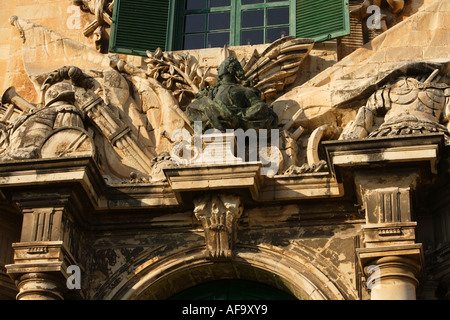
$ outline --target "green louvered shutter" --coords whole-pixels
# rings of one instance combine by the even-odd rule
[[[301,38],[314,38],[316,42],[318,42],[343,36],[350,34],[349,13],[349,7],[348,0],[296,0],[296,37]]]
[[[154,51],[159,47],[165,51],[166,45],[170,0],[115,0],[112,20],[109,50],[111,52],[140,55],[145,55],[146,50]]]

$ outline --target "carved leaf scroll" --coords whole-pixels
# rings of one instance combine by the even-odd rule
[[[209,67],[205,68],[200,67],[198,63],[194,57],[188,53],[184,54],[178,53],[163,52],[159,47],[154,53],[147,51],[148,59],[145,60],[148,68],[147,75],[157,80],[167,89],[172,92],[179,103],[181,108],[184,109],[200,90],[207,86],[214,84],[216,81],[215,77],[211,76]]]

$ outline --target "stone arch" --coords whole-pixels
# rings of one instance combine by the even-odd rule
[[[115,288],[104,295],[99,299],[127,300],[150,299],[166,299],[183,290],[208,281],[224,279],[236,279],[251,280],[267,284],[291,294],[300,300],[341,300],[346,299],[333,282],[321,271],[312,265],[307,258],[273,246],[263,245],[255,246],[241,245],[236,248],[235,253],[231,259],[226,261],[212,261],[206,258],[204,246],[193,247],[156,258],[150,258],[145,262],[129,270],[134,269],[130,278],[119,275],[110,279],[111,283],[116,283]]]

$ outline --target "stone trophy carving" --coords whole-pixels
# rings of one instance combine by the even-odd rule
[[[231,259],[237,236],[237,222],[242,214],[243,210],[239,197],[228,194],[208,194],[194,199],[194,215],[202,224],[205,233],[206,247],[206,257],[214,260]]]
[[[72,0],[73,4],[80,7],[84,11],[90,12],[91,14],[95,15],[95,19],[86,26],[83,30],[83,34],[87,37],[92,34],[94,42],[96,48],[99,52],[103,52],[107,51],[108,40],[109,38],[105,28],[111,25],[112,22],[113,0]]]
[[[210,72],[210,66],[204,68],[200,66],[195,57],[188,53],[176,52],[164,52],[159,48],[154,52],[146,51],[147,57],[145,60],[148,69],[147,76],[156,80],[162,84],[165,88],[171,92],[178,102],[183,112],[186,107],[194,98],[197,93],[206,87],[214,84],[217,80],[215,76]]]
[[[107,181],[114,183],[130,182],[152,182],[164,180],[161,169],[171,163],[168,155],[177,141],[172,139],[174,131],[183,128],[193,134],[193,129],[184,111],[196,94],[206,87],[214,85],[217,80],[207,67],[201,67],[190,54],[169,53],[158,50],[154,54],[148,53],[147,68],[136,67],[114,55],[104,55],[81,44],[67,39],[27,20],[16,17],[13,22],[24,38],[23,49],[39,51],[42,56],[52,60],[52,65],[65,65],[49,72],[45,65],[24,57],[25,68],[39,96],[38,103],[29,103],[13,92],[14,88],[5,93],[0,110],[2,124],[0,128],[0,156],[4,161],[9,157],[40,158],[95,154]],[[312,39],[296,39],[292,37],[285,37],[274,42],[261,53],[255,50],[252,56],[240,61],[245,75],[261,92],[261,102],[269,103],[274,97],[295,80],[300,65],[315,43]],[[78,117],[76,124],[58,120],[56,126],[49,122],[47,131],[40,131],[37,137],[28,133],[31,121],[27,122],[22,120],[40,117],[56,108],[48,104],[44,94],[58,88],[71,93],[67,96],[74,97],[63,101],[70,112]],[[36,37],[62,40],[38,44]],[[284,143],[288,154],[292,153],[292,142]],[[60,126],[67,127],[65,138]],[[233,54],[232,50],[226,49],[226,55]],[[34,151],[23,149],[33,145]],[[60,119],[71,118],[67,115]],[[23,153],[17,152],[19,147]],[[79,68],[76,63],[84,66]],[[75,64],[68,64],[73,60]]]
[[[43,108],[36,108],[36,106],[29,103],[27,113],[19,117],[8,126],[2,125],[3,139],[2,144],[3,152],[0,156],[2,160],[9,160],[35,158],[40,158],[42,153],[46,156],[50,156],[51,152],[55,156],[89,154],[93,156],[93,142],[89,133],[85,130],[84,121],[84,113],[79,109],[74,106],[75,98],[75,94],[70,84],[64,83],[58,83],[47,91],[43,99]],[[11,90],[3,95],[3,103],[10,99],[7,97]],[[61,140],[61,136],[66,134],[72,138],[65,139]],[[51,141],[56,142],[52,145]]]
[[[339,139],[377,138],[376,137],[431,133],[444,133],[447,143],[450,142],[450,134],[448,128],[448,124],[450,117],[450,85],[439,81],[443,75],[439,68],[429,73],[416,76],[402,76],[385,85],[370,96],[365,105],[360,108],[354,120],[348,124]],[[377,117],[382,119],[382,123],[377,127],[375,127]]]
[[[82,151],[90,151],[91,157],[95,151],[93,137],[95,132],[100,133],[107,141],[130,161],[133,168],[143,174],[150,174],[152,170],[150,163],[153,156],[139,141],[129,125],[122,121],[95,91],[95,80],[76,67],[67,66],[50,73],[42,84],[41,101],[38,105],[30,105],[24,115],[18,117],[4,128],[7,143],[3,143],[5,150],[1,156],[3,160],[26,158],[59,157],[72,155],[75,151],[78,155]]]

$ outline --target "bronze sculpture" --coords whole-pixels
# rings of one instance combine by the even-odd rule
[[[277,115],[268,106],[265,102],[261,101],[261,92],[256,88],[249,86],[249,82],[245,76],[243,68],[236,58],[228,58],[218,67],[218,80],[217,84],[207,87],[198,93],[195,100],[187,107],[186,114],[191,122],[198,121],[202,121],[202,127],[203,131],[209,129],[216,129],[223,132],[227,129],[267,129],[276,128],[278,120]]]

